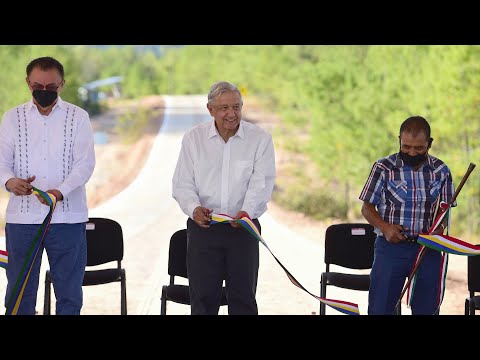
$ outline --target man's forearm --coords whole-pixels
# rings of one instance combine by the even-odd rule
[[[365,201],[362,206],[361,212],[364,217],[367,221],[368,223],[377,228],[383,233],[383,230],[382,230],[387,223],[383,220],[373,204],[371,204]]]

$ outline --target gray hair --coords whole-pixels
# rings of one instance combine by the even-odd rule
[[[220,81],[215,83],[211,86],[211,87],[208,94],[208,104],[212,104],[215,100],[218,97],[225,92],[229,91],[230,92],[237,92],[240,96],[241,99],[242,97],[240,90],[234,84],[224,81]]]

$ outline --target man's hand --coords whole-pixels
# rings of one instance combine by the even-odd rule
[[[200,227],[207,228],[210,226],[211,218],[211,214],[213,211],[213,209],[209,209],[201,206],[199,206],[194,209],[193,214],[193,219]]]
[[[395,224],[386,224],[381,230],[387,240],[388,241],[392,243],[397,243],[406,241],[407,237],[403,232],[404,231],[409,229],[401,225]]]
[[[26,195],[30,195],[32,192],[32,187],[31,183],[35,180],[36,176],[34,175],[25,179],[17,178],[10,178],[5,184],[6,189],[11,192],[15,195],[17,196]]]
[[[46,191],[46,192],[52,194],[56,197],[57,202],[63,200],[63,195],[59,190],[55,189],[51,189]],[[43,204],[49,206],[49,205],[45,199],[40,195],[39,194],[35,194],[38,200]]]
[[[237,220],[241,219],[241,218],[246,216],[249,217],[248,213],[244,211],[239,211],[235,217],[234,219]],[[238,228],[242,226],[238,223],[233,221],[230,221],[231,227]]]
[[[442,223],[440,223],[434,231],[432,231],[430,235],[442,235],[445,229],[445,225]]]

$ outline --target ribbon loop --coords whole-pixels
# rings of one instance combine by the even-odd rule
[[[40,196],[46,201],[50,209],[42,224],[40,226],[33,240],[19,275],[17,278],[14,286],[7,302],[6,309],[6,315],[16,315],[21,302],[22,297],[36,258],[42,248],[42,244],[46,234],[54,212],[57,201],[54,195],[33,187],[32,189],[32,193]]]
[[[358,305],[353,303],[344,301],[324,298],[317,296],[310,292],[299,282],[295,278],[284,266],[277,258],[270,249],[262,237],[256,226],[250,218],[246,216],[236,220],[228,215],[212,213],[212,219],[211,224],[227,222],[233,221],[238,223],[264,245],[285,272],[287,276],[293,284],[306,292],[321,302],[336,310],[349,315],[360,315]]]

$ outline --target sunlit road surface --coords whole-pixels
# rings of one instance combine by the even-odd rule
[[[187,218],[171,195],[171,182],[181,144],[182,137],[186,130],[199,123],[212,120],[206,108],[206,95],[165,96],[166,109],[163,122],[145,165],[134,182],[116,196],[89,211],[89,217],[107,217],[118,221],[122,225],[125,244],[123,266],[126,270],[128,315],[159,315],[161,288],[170,281],[167,273],[168,245],[171,234],[178,229],[185,228]],[[323,247],[313,241],[298,235],[272,217],[267,211],[260,219],[263,238],[277,258],[306,289],[316,295],[320,295],[320,273],[325,270]],[[265,247],[260,243],[260,265],[257,292],[259,315],[310,315],[319,312],[319,301],[292,283],[284,271]],[[112,284],[84,287],[84,303],[82,315],[112,315],[120,313],[120,283]],[[367,314],[367,292],[351,291],[329,287],[327,297],[359,304],[361,314]],[[44,253],[37,302],[37,312],[43,314],[44,274],[49,264]],[[174,315],[189,315],[190,307],[169,302],[166,313]],[[6,276],[0,269],[0,292],[5,293]],[[327,307],[327,314],[342,315],[337,311]],[[219,314],[227,314],[227,307],[222,307]],[[4,238],[0,240],[0,248],[5,249]],[[319,239],[323,239],[325,233],[318,233]],[[56,309],[52,300],[52,314]]]

